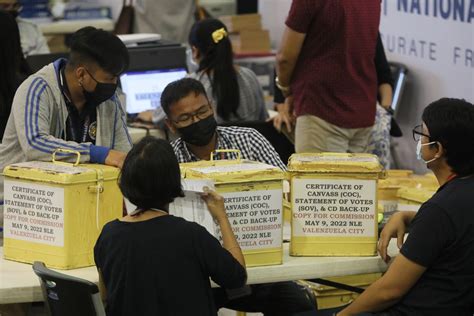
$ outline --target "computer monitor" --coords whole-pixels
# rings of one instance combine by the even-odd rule
[[[156,109],[161,106],[160,101],[161,94],[166,86],[170,83],[185,77],[187,73],[185,68],[176,68],[172,69],[161,69],[138,71],[128,71],[120,76],[120,81],[122,89],[126,96],[126,110],[129,117],[144,111]]]

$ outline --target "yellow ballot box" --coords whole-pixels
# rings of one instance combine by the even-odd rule
[[[292,210],[292,234],[290,246],[290,255],[297,256],[370,256],[376,254],[377,228],[377,181],[382,172],[382,168],[376,156],[367,154],[321,153],[319,154],[295,154],[290,157],[289,164]]]
[[[386,171],[386,178],[379,180],[378,185],[378,203],[379,209],[383,212],[392,212],[397,210],[397,206],[398,200],[397,193],[399,189],[403,186],[408,186],[412,187],[416,186],[416,182],[413,178],[412,180],[413,170],[390,169]]]
[[[209,179],[214,181],[216,191],[223,196],[228,218],[237,240],[241,247],[248,267],[257,266],[282,264],[283,197],[283,186],[284,172],[277,167],[257,162],[239,159],[235,160],[204,161],[193,163],[185,163],[181,164],[182,177],[186,179]],[[217,227],[216,237],[222,242],[220,232]]]
[[[434,194],[436,192],[434,188],[415,188],[403,187],[398,190],[397,194],[398,198],[398,202],[397,211],[418,211],[422,204],[431,198]]]
[[[70,269],[94,265],[93,248],[100,232],[105,223],[122,216],[123,200],[117,184],[119,169],[102,165],[87,164],[75,165],[71,164],[33,161],[7,166],[4,170],[4,258],[12,260],[29,263],[36,261],[43,261],[49,267],[61,269]]]

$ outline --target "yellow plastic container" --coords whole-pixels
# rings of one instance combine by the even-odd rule
[[[386,179],[382,180],[379,180],[378,185],[378,203],[379,209],[382,213],[387,212],[391,212],[396,211],[397,207],[398,200],[397,193],[401,186],[393,181],[389,181],[392,179]]]
[[[376,156],[368,154],[322,153],[320,154],[295,154],[290,157],[289,164],[292,210],[292,235],[290,247],[290,255],[297,256],[371,256],[376,254],[377,230],[377,181],[382,172],[382,168]]]
[[[283,214],[283,188],[282,183],[285,173],[278,168],[262,163],[239,159],[235,160],[203,161],[195,163],[181,163],[182,176],[187,179],[210,179],[214,181],[216,190],[224,197],[226,210],[235,235],[243,251],[247,267],[282,264],[282,246]]]
[[[318,309],[327,309],[340,307],[349,304],[360,295],[357,293],[343,290],[328,286],[306,281],[301,281],[311,288],[315,294],[318,305]],[[367,274],[343,276],[324,278],[327,280],[356,287],[366,288],[381,277],[382,273],[374,273],[372,274]]]
[[[410,177],[414,174],[412,170],[390,169],[386,171],[386,178],[378,181],[378,204],[383,212],[392,212],[397,210],[397,205],[398,201],[397,192],[402,186],[406,186],[415,187],[417,183]]]
[[[422,204],[428,200],[434,195],[436,191],[431,189],[421,188],[414,188],[404,187],[399,189],[397,193],[398,199],[398,205],[397,207],[398,211],[418,211]]]
[[[27,263],[42,261],[49,267],[61,269],[70,269],[94,265],[93,247],[104,224],[121,216],[123,199],[117,184],[119,169],[102,165],[85,164],[77,165],[46,162],[28,162],[7,166],[4,170],[4,195],[5,199],[4,212],[5,219],[4,226],[4,258]]]
[[[428,173],[424,175],[415,175],[411,176],[411,180],[415,182],[415,187],[418,188],[424,188],[432,191],[436,191],[439,187],[439,184],[435,175],[431,173]]]
[[[387,178],[404,178],[409,177],[413,175],[413,171],[412,170],[402,169],[387,169],[386,172]]]

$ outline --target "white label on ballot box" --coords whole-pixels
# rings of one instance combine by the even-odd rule
[[[292,213],[293,231],[293,236],[302,237],[373,237],[375,233],[376,203],[376,180],[348,180],[326,179],[292,179],[292,201],[293,209]]]
[[[231,225],[237,240],[243,250],[256,250],[281,247],[282,241],[282,189],[272,190],[250,191],[222,193],[229,221]],[[219,239],[222,243],[222,237],[218,228]]]
[[[22,240],[56,246],[64,246],[64,189],[45,185],[28,183],[5,179],[4,184],[4,234],[5,238],[9,238]]]

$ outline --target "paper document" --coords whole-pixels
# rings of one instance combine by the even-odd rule
[[[209,212],[206,204],[199,194],[202,193],[205,186],[214,191],[214,183],[210,180],[196,180],[182,179],[182,187],[186,197],[180,198],[176,198],[169,206],[169,214],[176,216],[181,217],[189,221],[195,222],[206,228],[211,235],[217,237],[216,229],[216,225],[212,216]]]

